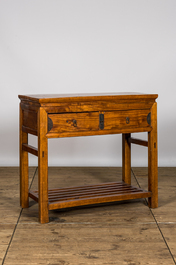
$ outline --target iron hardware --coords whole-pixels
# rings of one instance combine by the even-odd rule
[[[73,120],[73,126],[76,127],[77,127],[77,121],[75,120]]]
[[[53,120],[52,122],[51,118],[48,117],[48,133],[53,127]]]
[[[126,117],[126,123],[129,124],[130,122],[130,118],[128,117]]]
[[[99,114],[99,127],[102,131],[104,128],[104,114]]]
[[[150,126],[151,126],[151,111],[147,116],[147,121]]]

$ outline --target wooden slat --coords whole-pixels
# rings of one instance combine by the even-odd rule
[[[80,190],[79,188],[77,189],[76,190],[78,193],[79,194],[83,194],[87,193],[86,194],[93,191],[95,193],[99,191],[99,190],[104,191],[109,190],[107,191],[111,191],[115,189],[116,190],[121,190],[122,188],[125,189],[129,188],[127,185],[126,187],[122,185],[115,185],[113,186],[108,186],[94,187],[87,189],[82,189]],[[49,195],[53,195],[56,194],[54,193],[63,195],[66,194],[71,194],[75,193],[75,190],[65,190],[66,191],[62,190],[64,191],[53,190],[52,193],[50,190]]]
[[[98,184],[92,185],[79,186],[67,188],[67,187],[61,189],[57,189],[49,190],[48,193],[49,198],[56,196],[57,196],[57,194],[64,196],[75,196],[76,192],[79,195],[84,195],[86,192],[86,194],[93,193],[95,194],[96,193],[99,191],[111,191],[114,189],[118,190],[122,190],[122,186],[124,190],[125,189],[129,189],[129,186],[126,185],[122,182],[113,182],[109,183],[103,183],[99,185]],[[33,194],[38,196],[38,191],[32,191]]]
[[[84,198],[76,200],[71,200],[55,202],[49,203],[49,210],[65,208],[77,206],[85,205],[102,203],[119,201],[126,200],[141,198],[151,197],[151,192],[146,192],[136,191],[138,192],[133,192],[125,194],[121,194],[109,195],[111,194],[100,196],[96,196],[88,198]]]
[[[48,195],[49,209],[65,208],[70,207],[82,205],[93,204],[105,202],[108,202],[124,200],[139,198],[151,197],[151,192],[146,191],[141,189],[127,184],[123,182],[113,182],[112,185],[109,183],[104,183],[96,185],[91,185],[74,187],[57,189],[49,190]],[[29,196],[33,199],[38,202],[38,191],[30,191]]]
[[[103,186],[107,187],[111,187],[111,186],[113,187],[114,185],[118,186],[116,185],[121,186],[125,184],[122,182],[107,182],[105,183],[96,184],[88,185],[78,186],[66,187],[55,189],[50,189],[49,192],[59,191],[57,192],[65,191],[67,190],[68,191],[77,189],[75,190],[82,190],[91,188],[91,189],[99,187],[103,187]],[[37,192],[36,190],[35,192]]]
[[[23,151],[25,151],[32,154],[36,156],[38,156],[38,152],[37,148],[31,146],[27,144],[23,144],[22,147]]]
[[[113,192],[114,190],[116,191],[120,191],[130,189],[134,189],[134,188],[136,189],[137,188],[132,186],[128,186],[120,185],[122,186],[118,186],[110,187],[110,188],[106,186],[103,186],[98,188],[94,188],[94,187],[90,189],[80,190],[78,189],[71,191],[66,190],[61,192],[59,191],[53,191],[48,193],[50,198],[51,197],[52,197],[58,194],[60,195],[58,196],[71,196],[76,194],[79,195],[83,195],[92,193],[96,194],[100,192],[100,191],[103,192]]]
[[[63,192],[68,192],[77,190],[78,191],[87,190],[92,189],[90,190],[101,188],[101,189],[106,188],[110,188],[116,186],[116,187],[120,187],[124,186],[122,187],[129,186],[126,183],[122,182],[108,182],[104,183],[88,185],[78,186],[67,187],[52,189],[49,190],[48,193],[49,194],[56,192],[60,193]],[[39,192],[36,190],[32,192],[37,193]]]
[[[63,201],[68,200],[79,200],[84,198],[95,197],[112,195],[119,194],[119,195],[122,194],[134,192],[138,192],[143,190],[138,190],[134,188],[125,188],[127,189],[115,190],[108,191],[102,190],[96,191],[96,193],[91,191],[81,194],[82,193],[77,193],[69,195],[60,195],[58,194],[54,195],[50,195],[49,198],[49,202]]]
[[[141,145],[147,147],[148,147],[148,141],[138,139],[134,138],[128,138],[128,142],[134,144]]]

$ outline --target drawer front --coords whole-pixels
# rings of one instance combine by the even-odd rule
[[[56,114],[50,114],[48,115],[49,121],[49,128],[48,131],[52,133],[53,132],[57,132],[61,133],[65,132],[90,131],[95,130],[93,131],[99,130],[99,113],[97,112],[89,112],[87,113],[76,113]],[[51,130],[49,130],[50,129],[51,127]]]
[[[150,127],[149,116],[150,110],[130,110],[128,111],[119,111],[93,112],[75,113],[53,114],[48,114],[48,133],[70,133],[70,136],[76,136],[75,132],[84,132],[83,136],[84,135],[93,135],[92,130],[96,134],[121,133],[124,129],[124,133],[132,132],[145,131],[150,131],[151,125]]]
[[[148,114],[151,112],[148,110],[131,110],[129,111],[120,111],[106,112],[104,115],[104,129],[120,129],[141,128],[150,127],[150,126],[147,120]]]

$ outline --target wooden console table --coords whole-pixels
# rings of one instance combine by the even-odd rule
[[[49,210],[85,205],[108,202],[134,199],[139,198],[148,198],[149,207],[154,208],[158,206],[158,194],[157,149],[157,104],[155,101],[158,95],[154,94],[124,93],[108,93],[106,94],[38,95],[18,95],[21,100],[20,105],[20,202],[22,207],[25,208],[29,206],[29,197],[33,199],[39,203],[39,222],[44,223],[49,222]],[[83,136],[114,134],[122,134],[122,182],[110,182],[101,184],[64,188],[60,188],[53,190],[48,190],[48,138],[53,138]],[[131,144],[137,144],[148,147],[148,192],[137,187],[131,186]],[[28,152],[38,157],[38,191],[29,191],[28,184]],[[28,145],[28,134],[32,134],[38,136],[38,149]],[[148,141],[141,140],[132,138],[130,133],[148,132]]]

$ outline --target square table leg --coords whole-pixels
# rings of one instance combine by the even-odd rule
[[[125,183],[130,184],[131,184],[131,142],[130,144],[128,140],[131,136],[131,134],[127,133],[129,134],[122,134],[122,179]]]
[[[20,103],[20,140],[19,138],[20,146],[20,204],[22,208],[28,208],[29,206],[28,186],[28,152],[24,151],[22,147],[23,144],[27,144],[28,142],[28,133],[22,131],[23,119],[23,111]]]
[[[47,115],[46,111],[42,108],[39,108],[38,113],[38,180],[39,200],[39,219],[40,223],[45,223],[49,222],[48,203],[48,139],[46,138],[47,128]]]
[[[155,102],[152,107],[151,110],[151,120],[152,132],[151,130],[148,134],[148,190],[152,192],[152,197],[148,199],[148,201],[149,207],[154,208],[158,207],[158,168],[157,149],[157,103]]]

